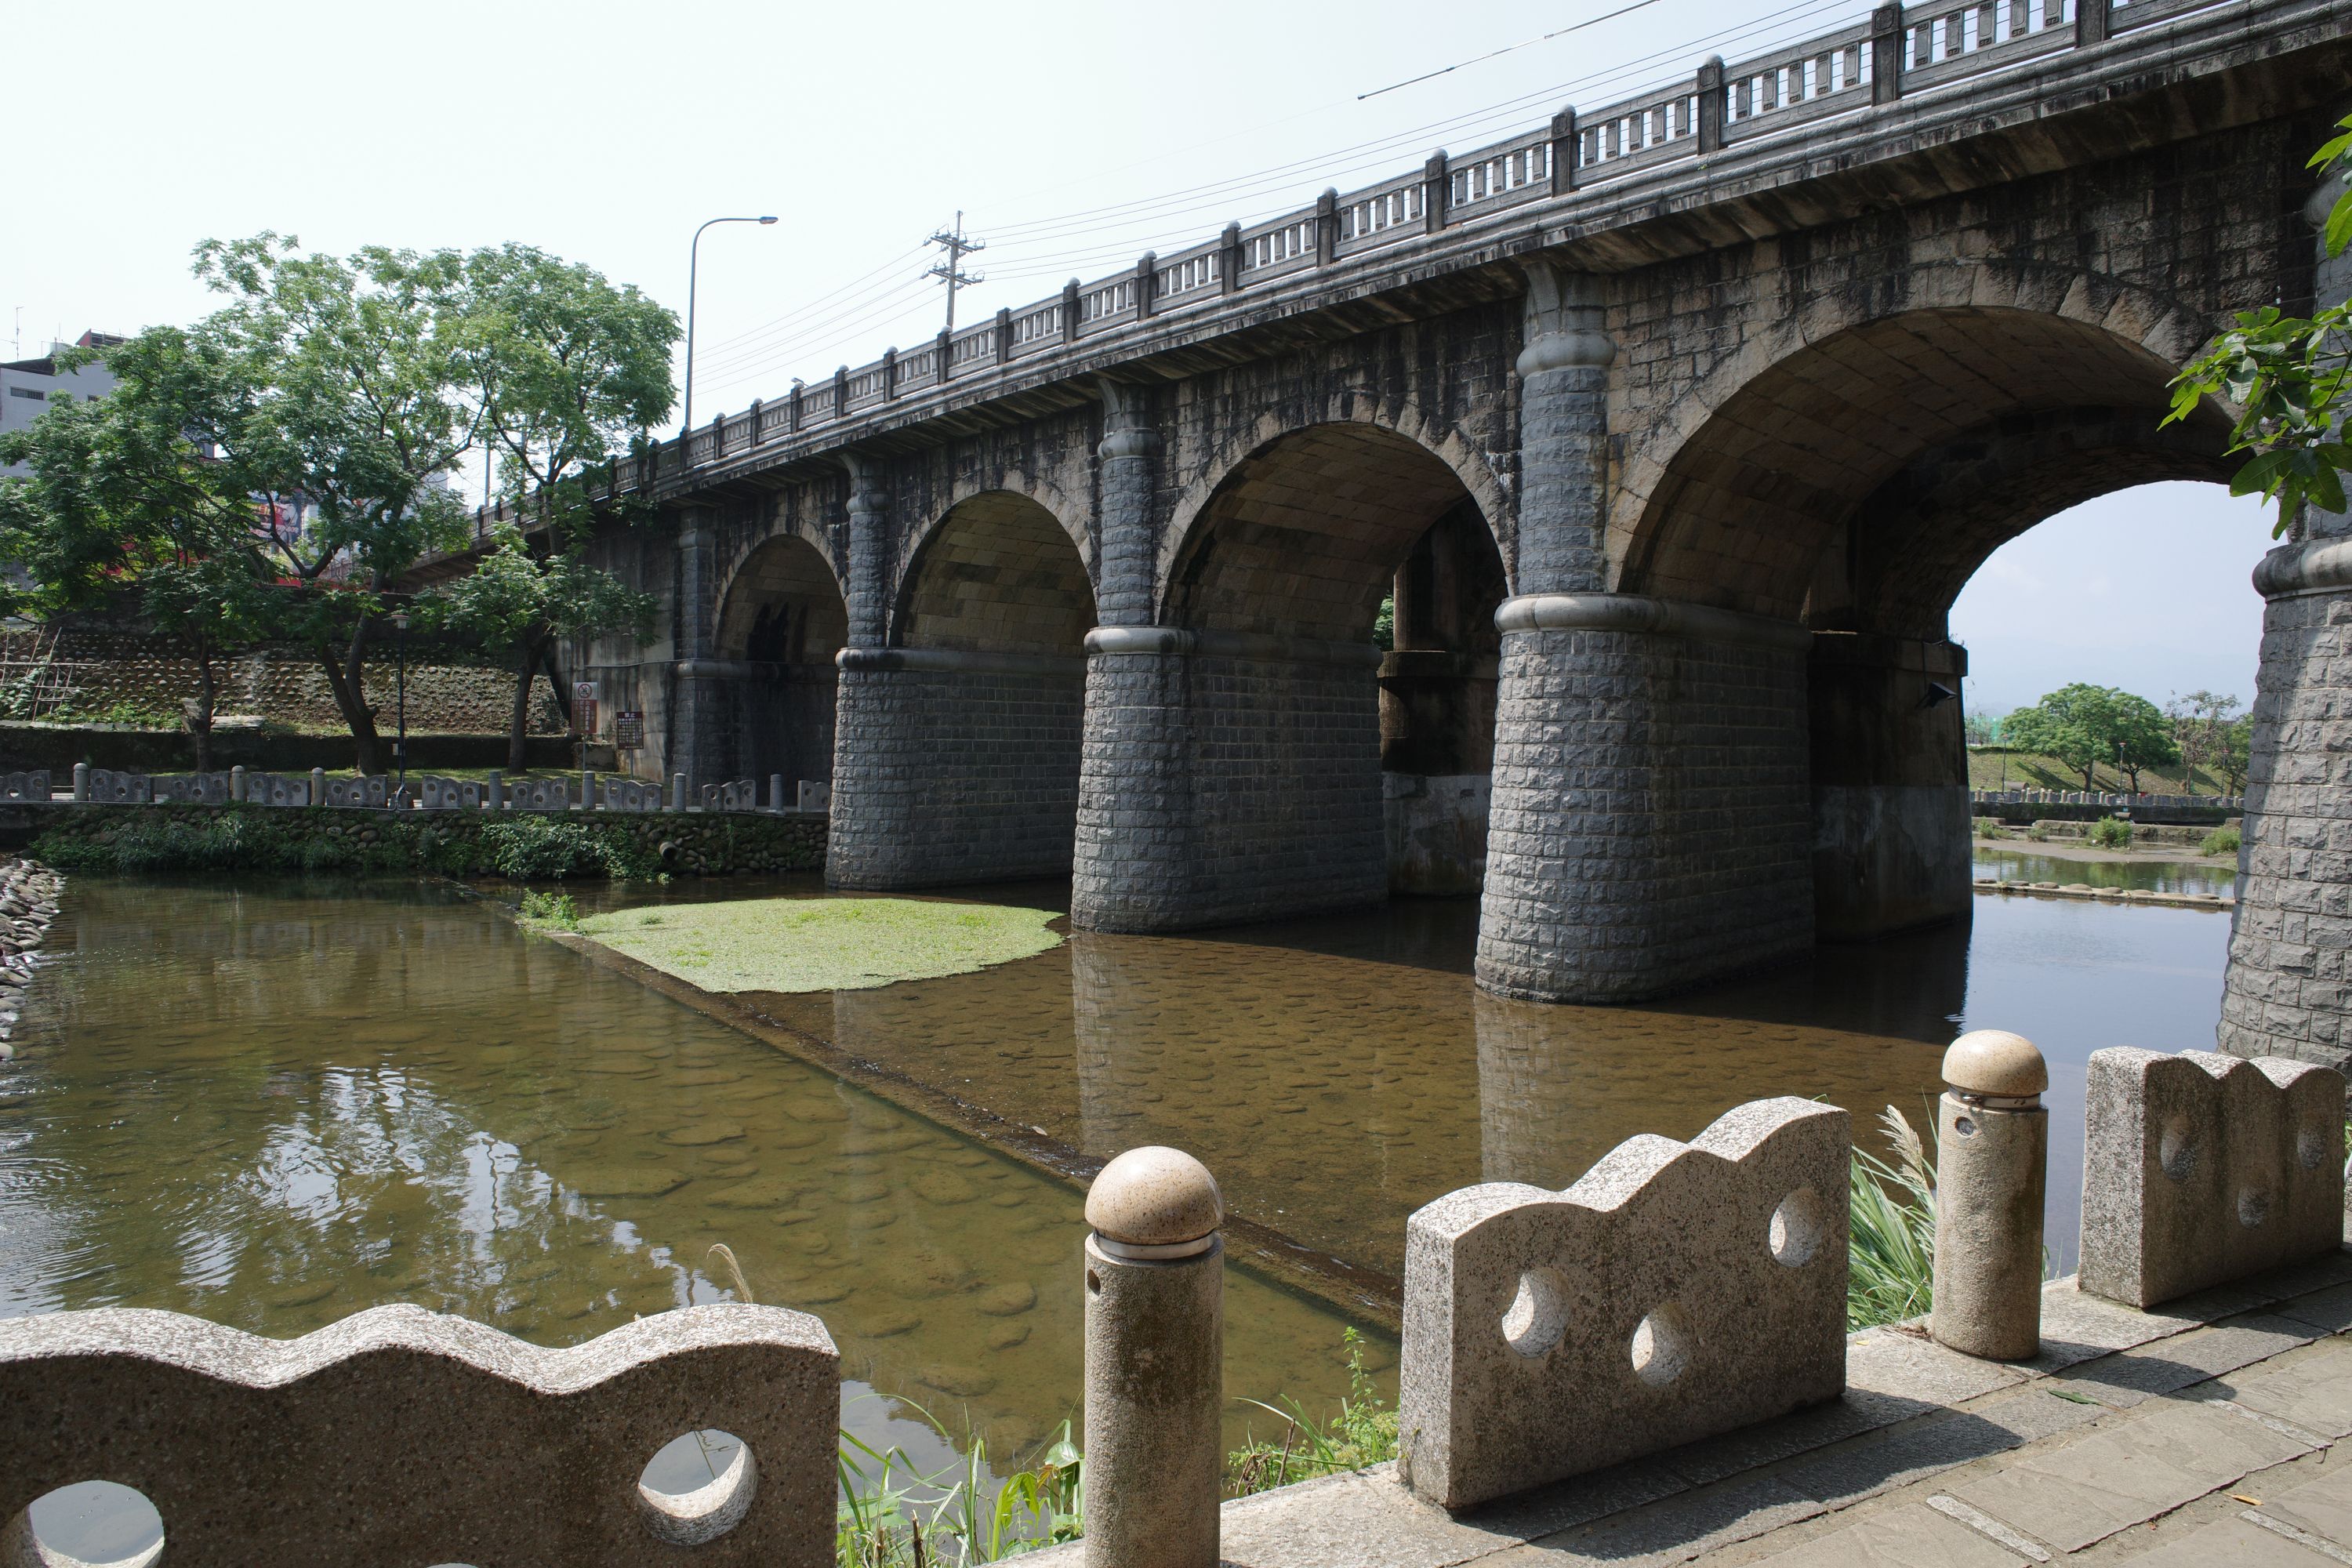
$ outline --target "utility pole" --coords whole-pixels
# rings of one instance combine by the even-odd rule
[[[930,268],[927,275],[942,279],[947,288],[946,331],[952,334],[955,317],[955,298],[958,289],[984,281],[984,274],[961,272],[960,265],[963,256],[987,248],[985,243],[969,238],[961,230],[962,213],[958,210],[952,229],[937,232],[926,242],[943,247],[947,253],[945,260]]]

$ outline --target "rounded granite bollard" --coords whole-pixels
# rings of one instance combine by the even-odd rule
[[[1085,1208],[1090,1233],[1085,1246],[1084,1561],[1092,1568],[1215,1568],[1220,1560],[1220,1481],[1222,1468],[1222,1199],[1214,1179],[1198,1160],[1172,1148],[1148,1146],[1127,1151],[1109,1163],[1092,1184]]]
[[[91,770],[87,763],[78,763],[73,766],[72,778],[72,798],[77,803],[87,803],[90,797],[89,776]]]
[[[1936,1342],[1971,1356],[2020,1361],[2038,1353],[2049,1116],[2040,1099],[2049,1083],[2046,1063],[2031,1041],[2010,1032],[1982,1029],[1960,1037],[1948,1050],[1941,1068],[1948,1088],[1939,1100],[1936,1232],[1930,1335]]]

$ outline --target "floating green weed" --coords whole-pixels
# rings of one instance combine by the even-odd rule
[[[824,898],[745,900],[668,906],[655,922],[635,910],[594,915],[583,923],[585,932],[631,958],[706,990],[796,992],[872,988],[899,981],[963,973],[1049,951],[1063,940],[1047,927],[1055,916],[1049,910],[919,900]]]

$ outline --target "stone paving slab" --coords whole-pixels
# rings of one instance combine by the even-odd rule
[[[2023,1560],[1974,1531],[1924,1505],[1910,1504],[1900,1510],[1873,1517],[1763,1560],[1773,1568],[2015,1568]]]
[[[2337,1560],[2301,1545],[2291,1539],[2242,1519],[2230,1519],[2210,1525],[2183,1539],[2126,1560],[2138,1568],[2337,1568]]]
[[[2057,1379],[2062,1387],[2118,1408],[2130,1407],[2154,1395],[2171,1393],[2311,1342],[2316,1331],[2287,1319],[2257,1314],[2187,1332],[2147,1346],[2080,1364]]]
[[[1953,1496],[2062,1552],[2075,1551],[2190,1502],[2263,1468],[2310,1452],[2312,1445],[2273,1430],[2239,1413],[2212,1405],[2161,1401],[2161,1407],[2059,1447],[2032,1453],[1996,1474],[1952,1488]]]
[[[2352,1436],[2352,1343],[2332,1340],[2315,1346],[2309,1353],[2283,1359],[2221,1379],[2215,1392],[2237,1403],[2335,1439]]]
[[[1759,1537],[1828,1511],[1819,1502],[1800,1495],[1771,1477],[1730,1481],[1688,1492],[1481,1560],[1481,1568],[1569,1568],[1580,1564],[1612,1564],[1618,1568],[1658,1568],[1692,1562],[1717,1549]]]
[[[2312,1479],[2261,1502],[2256,1512],[2306,1533],[2347,1547],[2352,1547],[2352,1465],[2338,1464]]]

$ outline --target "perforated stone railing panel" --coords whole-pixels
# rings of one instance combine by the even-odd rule
[[[671,1563],[814,1568],[833,1563],[838,1353],[818,1319],[779,1309],[729,1303],[656,1313],[572,1349],[547,1349],[415,1306],[378,1307],[292,1342],[276,1342],[175,1313],[122,1309],[38,1315],[0,1321],[0,1515],[21,1549],[27,1505],[61,1486],[100,1478],[136,1489],[159,1510],[171,1568],[319,1568],[325,1564],[495,1563],[499,1568],[631,1568]],[[640,1487],[646,1461],[676,1437],[712,1429],[741,1439],[745,1456],[702,1489],[672,1497]]]
[[[571,796],[567,782],[560,778],[511,781],[508,786],[508,797],[511,808],[519,811],[560,812],[570,809]]]
[[[484,786],[477,781],[463,781],[428,774],[420,780],[419,797],[422,807],[428,810],[480,810],[485,797]]]
[[[0,775],[0,800],[10,802],[47,802],[51,796],[51,779],[47,770],[34,770]]]
[[[1646,1133],[1621,1144],[1563,1193],[1499,1183],[1458,1190],[1416,1211],[1408,1224],[1401,1400],[1400,1472],[1417,1493],[1455,1509],[1753,1423],[1840,1394],[1844,1381],[1849,1118],[1843,1109],[1784,1097],[1736,1107],[1687,1144]]]
[[[151,782],[152,800],[159,802],[218,805],[230,799],[230,774],[225,771],[198,773],[154,776]]]
[[[88,774],[89,799],[93,802],[119,804],[146,804],[152,802],[152,793],[151,776],[142,773],[92,768]]]
[[[2128,1048],[2095,1051],[2086,1071],[2081,1286],[2097,1295],[2143,1307],[2336,1248],[2343,1236],[2345,1079],[2334,1069],[2279,1058],[2244,1058],[2200,1051],[2168,1055]]]
[[[383,808],[390,799],[390,779],[383,775],[343,776],[329,775],[324,781],[324,805],[337,808]]]
[[[247,773],[243,781],[245,804],[286,807],[307,806],[310,802],[310,781],[307,779],[290,779],[272,773]],[[342,781],[330,780],[329,795],[331,804],[336,784]]]
[[[756,781],[747,778],[717,784],[702,785],[699,794],[700,804],[706,811],[751,811],[759,809],[761,804]]]
[[[603,781],[603,805],[605,809],[630,812],[649,812],[661,810],[664,803],[660,786],[628,779],[609,777]]]

